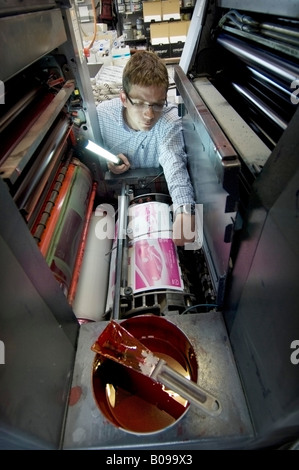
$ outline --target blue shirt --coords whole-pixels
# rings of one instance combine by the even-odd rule
[[[132,169],[137,168],[146,168],[162,166],[170,195],[175,209],[178,205],[190,203],[194,203],[194,193],[187,168],[187,156],[184,149],[184,143],[181,120],[178,114],[176,104],[170,104],[164,109],[163,113],[158,121],[150,131],[136,131],[128,127],[123,118],[123,106],[119,97],[104,101],[98,104],[97,111],[100,129],[101,141],[102,146],[116,155],[120,153],[124,154],[128,159]]]

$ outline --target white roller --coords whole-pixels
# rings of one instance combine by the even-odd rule
[[[73,310],[77,318],[82,320],[99,321],[104,319],[107,293],[110,264],[110,255],[114,233],[114,218],[110,210],[107,214],[105,205],[100,205],[91,218],[80,274],[76,294],[73,305]]]
[[[129,222],[127,230],[127,234],[131,240],[145,238],[145,239],[152,238],[172,238],[172,223],[170,213],[170,208],[169,204],[153,201],[140,204],[136,204],[129,207]]]

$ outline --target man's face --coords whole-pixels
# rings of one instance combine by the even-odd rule
[[[145,87],[133,85],[128,95],[122,91],[120,96],[125,109],[125,118],[129,126],[134,130],[147,131],[151,130],[161,116],[166,100],[166,91],[160,87],[155,86]]]

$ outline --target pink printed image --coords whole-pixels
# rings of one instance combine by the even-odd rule
[[[141,238],[172,238],[172,224],[170,214],[169,205],[164,203],[154,202],[149,202],[142,204],[138,204],[131,206],[129,210],[130,216],[130,221],[128,226],[131,230],[130,239]]]
[[[154,239],[144,240],[136,240],[130,249],[129,259],[130,271],[130,278],[131,286],[134,292],[142,290],[149,290],[153,288],[167,288],[183,290],[183,285],[179,266],[177,260],[176,249],[172,239]]]

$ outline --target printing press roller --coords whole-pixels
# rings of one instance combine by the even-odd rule
[[[190,306],[195,297],[190,291],[179,257],[177,249],[172,239],[172,220],[171,207],[168,202],[163,202],[154,199],[170,199],[162,195],[153,195],[151,201],[140,203],[131,203],[124,197],[117,215],[113,206],[108,204],[100,204],[96,209],[90,224],[77,290],[73,306],[74,312],[81,321],[96,321],[102,319],[107,319],[114,315],[118,318],[149,312],[155,313],[159,315],[171,305],[172,310],[178,309],[182,311]],[[120,226],[123,222],[124,230],[120,231]]]

